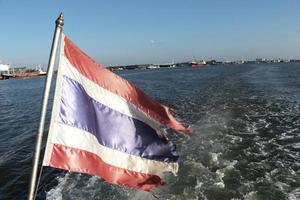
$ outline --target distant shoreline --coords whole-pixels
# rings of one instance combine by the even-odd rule
[[[255,62],[238,63],[218,62],[211,64],[202,64],[194,65],[190,63],[179,63],[173,64],[169,66],[167,65],[163,65],[162,67],[158,65],[155,67],[148,68],[147,65],[131,65],[117,66],[113,66],[105,67],[111,71],[118,71],[139,70],[146,70],[165,69],[169,69],[188,68],[195,69],[199,68],[215,66],[220,66],[220,65],[224,66],[229,65],[241,65],[252,64],[259,65],[266,64],[264,65],[273,64],[285,64],[296,63],[300,63],[300,59],[296,61],[292,62],[291,61],[287,62],[276,62],[278,63],[272,62],[259,62],[253,61]],[[34,75],[30,75],[26,76],[26,74],[22,76],[12,76],[4,78],[0,73],[0,81],[3,80],[27,79],[46,76],[46,74],[40,75],[36,74]],[[56,71],[53,73],[55,74],[58,72]]]

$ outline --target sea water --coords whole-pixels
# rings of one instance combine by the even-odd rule
[[[178,151],[181,156],[178,177],[168,173],[164,175],[167,185],[154,191],[155,196],[161,199],[190,199],[227,200],[246,199],[250,200],[261,199],[284,199],[293,200],[300,199],[300,63],[279,64],[241,65],[227,65],[209,66],[198,68],[184,68],[122,71],[118,73],[144,90],[154,98],[164,104],[176,110],[177,117],[193,128],[193,133],[186,136],[176,133],[172,139],[177,143]],[[31,166],[37,130],[43,86],[45,78],[38,78],[0,81],[0,199],[25,199],[28,188],[31,170]],[[74,173],[53,169],[45,167],[43,171],[38,192],[38,199],[60,200],[95,199],[155,199],[152,194],[125,187],[108,184],[100,178],[91,175]],[[50,124],[48,115],[46,127]]]

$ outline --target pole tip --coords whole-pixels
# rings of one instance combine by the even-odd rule
[[[56,21],[56,25],[59,27],[62,27],[64,24],[63,13],[62,11]]]

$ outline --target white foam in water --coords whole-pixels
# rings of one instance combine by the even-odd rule
[[[197,183],[195,187],[196,190],[200,189],[202,187],[203,183],[204,182],[199,181],[199,179],[197,179]]]
[[[96,176],[92,176],[89,180],[89,181],[87,185],[87,187],[93,187],[91,186],[95,185],[96,181],[99,181],[99,178]]]
[[[221,154],[222,156],[222,153],[209,153],[210,157],[209,165],[212,166],[219,166],[219,159],[218,159]]]
[[[253,135],[252,134],[256,135],[254,134],[258,134],[257,129],[257,123],[253,122],[253,123],[248,125],[246,128],[247,132],[243,134]]]
[[[300,143],[296,143],[292,144],[292,147],[295,149],[300,149]]]
[[[248,193],[244,196],[244,199],[246,200],[255,200],[259,199],[256,191],[252,191]]]
[[[48,200],[62,200],[67,197],[69,199],[79,200],[83,198],[84,197],[87,199],[98,197],[98,193],[97,188],[100,189],[99,184],[101,183],[99,178],[95,176],[91,176],[87,181],[86,178],[88,177],[83,177],[82,174],[71,173],[67,173],[65,176],[57,178],[58,182],[58,185],[53,188],[48,192],[47,191],[46,198]],[[84,188],[84,190],[81,189]]]
[[[140,199],[147,200],[153,200],[152,194],[151,193],[138,190],[138,191],[135,192],[134,196],[129,199],[134,200],[142,200]]]
[[[70,199],[74,200],[91,199],[97,199],[102,200],[107,199],[111,200],[122,199],[131,199],[135,200],[142,199],[148,200],[152,199],[151,193],[146,192],[125,187],[115,185],[108,183],[104,181],[100,178],[96,176],[92,176],[84,174],[74,173],[66,173],[63,177],[57,177],[58,184],[56,186],[46,193],[46,200],[59,200]]]
[[[47,192],[46,197],[47,200],[62,200],[62,190],[66,183],[69,175],[69,173],[68,173],[63,177],[59,177],[57,178],[58,184],[55,188],[53,188],[49,191]]]
[[[226,171],[234,169],[234,167],[237,162],[235,159],[234,161],[230,162],[229,161],[225,161],[223,164],[227,166],[225,167],[217,170],[216,173],[218,176],[220,181],[215,183],[214,185],[217,187],[222,188],[226,187],[225,186],[223,179],[225,176]]]
[[[280,189],[282,191],[287,191],[289,187],[289,185],[285,183],[278,181],[274,184],[278,189]]]
[[[224,182],[223,181],[219,181],[221,182],[214,183],[214,187],[215,186],[219,188],[224,188],[225,186]]]
[[[300,187],[292,191],[288,194],[288,200],[299,200],[300,198]]]

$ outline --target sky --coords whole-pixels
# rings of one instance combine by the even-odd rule
[[[0,63],[8,63],[14,66],[34,66],[40,64],[47,67],[56,19],[60,12],[64,13],[65,24],[63,28],[64,33],[80,48],[99,63],[107,66],[114,65],[152,63],[162,63],[190,61],[194,59],[239,60],[253,60],[258,57],[265,58],[300,58],[300,0],[294,0],[194,0],[80,0],[0,0]]]

